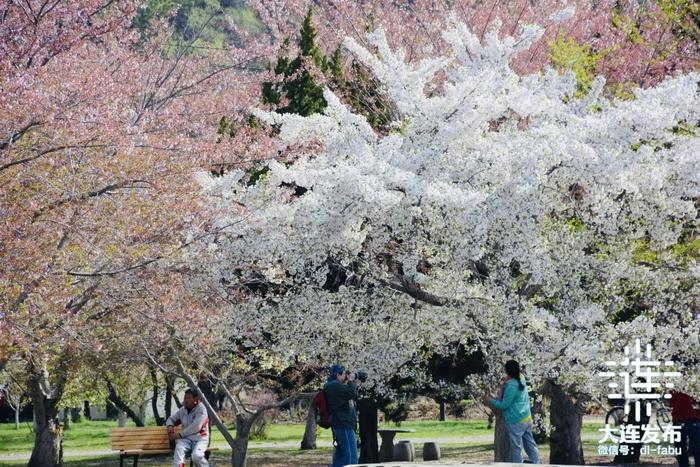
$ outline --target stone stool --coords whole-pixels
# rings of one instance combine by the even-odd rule
[[[415,459],[415,447],[411,440],[403,440],[398,442],[400,444],[408,444],[410,453],[410,457],[409,461],[413,462]]]
[[[412,451],[412,446],[410,442],[401,441],[394,445],[394,456],[393,461],[399,461],[410,462],[413,460]]]
[[[439,446],[437,442],[426,442],[423,446],[423,460],[425,461],[440,460],[440,450]]]

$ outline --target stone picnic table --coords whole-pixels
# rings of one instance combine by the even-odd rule
[[[393,442],[394,438],[397,433],[412,433],[416,431],[414,429],[388,428],[378,429],[377,432],[381,437],[382,440],[379,453],[380,462],[389,462],[393,461],[394,455],[394,446]]]

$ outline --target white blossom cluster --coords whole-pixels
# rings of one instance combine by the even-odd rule
[[[671,77],[654,88],[639,90],[631,102],[604,98],[602,78],[585,99],[576,99],[573,74],[560,75],[551,70],[520,77],[509,67],[509,60],[541,36],[539,27],[527,26],[520,37],[499,39],[498,31],[489,32],[483,41],[456,20],[443,36],[451,46],[451,54],[407,65],[403,50],[392,50],[381,31],[369,36],[371,51],[348,38],[344,45],[375,74],[402,117],[388,136],[377,135],[363,116],[352,113],[330,90],[325,93],[328,106],[324,114],[307,117],[257,112],[259,118],[280,128],[280,147],[319,142],[323,150],[310,151],[291,163],[268,162],[269,171],[251,185],[241,171],[218,178],[201,177],[208,203],[231,215],[219,218],[219,226],[229,226],[194,261],[205,261],[208,278],[228,293],[226,285],[239,280],[232,266],[242,264],[285,292],[233,306],[231,312],[245,333],[255,328],[275,334],[275,353],[364,368],[378,387],[394,374],[422,377],[403,364],[421,348],[436,348],[457,341],[479,346],[486,353],[492,378],[509,357],[522,361],[532,382],[547,378],[591,394],[601,389],[596,370],[637,336],[651,342],[666,358],[700,358],[698,336],[699,293],[697,255],[673,253],[697,227],[700,186],[700,142],[692,133],[700,120],[699,74]],[[329,290],[327,277],[342,271],[343,281],[338,290]],[[290,196],[296,186],[307,189],[301,196]],[[651,262],[639,258],[644,251],[655,254]],[[692,131],[673,131],[679,125]]]

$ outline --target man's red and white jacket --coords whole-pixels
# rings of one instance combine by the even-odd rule
[[[199,441],[208,439],[209,435],[208,418],[206,407],[200,402],[188,411],[184,404],[180,409],[167,419],[166,424],[168,427],[182,424],[183,427],[179,437],[193,441]]]

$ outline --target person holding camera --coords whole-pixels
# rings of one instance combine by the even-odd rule
[[[323,389],[325,393],[329,414],[329,420],[337,444],[334,453],[332,467],[340,467],[358,462],[357,445],[355,434],[357,415],[355,405],[358,395],[357,388],[361,382],[367,378],[363,372],[354,373],[346,370],[342,365],[335,364],[330,367],[328,379]]]

